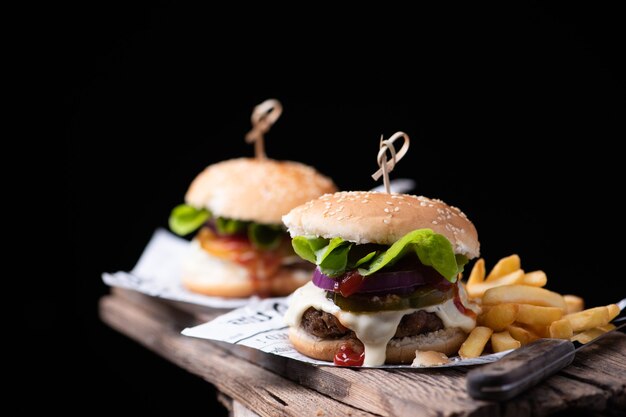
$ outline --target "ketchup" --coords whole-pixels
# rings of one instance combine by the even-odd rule
[[[348,343],[343,343],[340,347],[336,353],[333,361],[335,365],[340,366],[362,366],[364,362],[364,351],[360,353],[354,350],[352,345]]]
[[[358,291],[361,286],[363,282],[364,278],[357,270],[347,271],[340,281],[336,281],[334,285],[334,292],[339,292],[344,297],[348,297]]]
[[[466,308],[463,304],[460,298],[459,291],[459,284],[457,283],[454,287],[454,301],[453,299],[454,304],[459,311],[463,314],[469,317],[476,318],[476,313],[470,309]]]

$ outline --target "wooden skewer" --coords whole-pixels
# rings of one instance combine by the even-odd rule
[[[268,99],[256,106],[255,107],[251,116],[252,128],[246,135],[245,139],[247,143],[255,143],[255,157],[258,159],[266,159],[266,155],[264,147],[264,134],[268,132],[271,127],[278,119],[282,113],[282,104],[277,99]]]
[[[386,140],[384,140],[382,134],[380,140],[380,148],[377,157],[377,162],[380,168],[372,176],[373,180],[377,180],[382,176],[386,192],[390,194],[389,174],[394,168],[397,162],[401,160],[408,150],[410,143],[409,137],[406,133],[399,131]],[[404,139],[403,145],[397,153],[393,144],[399,137]],[[387,151],[389,151],[391,155],[391,159],[388,159],[387,155]]]

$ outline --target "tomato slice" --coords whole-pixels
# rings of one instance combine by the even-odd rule
[[[210,229],[205,227],[198,234],[197,238],[204,250],[211,255],[216,257],[234,262],[246,268],[250,272],[250,277],[257,287],[257,294],[265,296],[270,296],[261,292],[263,286],[260,281],[265,281],[272,278],[280,268],[283,257],[279,250],[260,250],[254,247],[248,239],[237,235],[218,235]]]
[[[335,281],[334,287],[334,291],[341,293],[342,296],[347,297],[357,292],[363,283],[364,278],[357,270],[353,270],[344,274],[344,275],[340,281]]]
[[[216,234],[208,228],[202,228],[197,237],[203,249],[212,255],[221,258],[228,259],[233,261],[245,254],[250,253],[254,253],[255,249],[248,240],[237,236],[220,236]]]

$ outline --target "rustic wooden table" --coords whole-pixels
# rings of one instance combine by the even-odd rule
[[[359,370],[330,367],[316,367],[243,347],[186,337],[179,334],[183,328],[209,320],[220,313],[189,305],[172,303],[127,290],[116,289],[100,300],[100,315],[104,322],[188,371],[198,375],[218,388],[220,401],[230,409],[233,416],[410,416],[542,416],[565,410],[581,410],[598,415],[623,415],[626,410],[626,334],[615,334],[581,352],[570,366],[515,400],[501,404],[470,399],[465,391],[466,369],[417,370]]]

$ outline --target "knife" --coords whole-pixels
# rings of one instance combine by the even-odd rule
[[[616,328],[599,336],[585,344],[568,340],[547,338],[539,339],[516,350],[495,362],[470,371],[467,376],[467,390],[470,396],[476,399],[498,401],[506,401],[520,394],[531,387],[570,364],[574,359],[576,352],[586,347],[612,333],[626,327],[626,317],[623,317],[626,302],[626,298],[617,303],[621,311],[620,315],[612,321]]]

